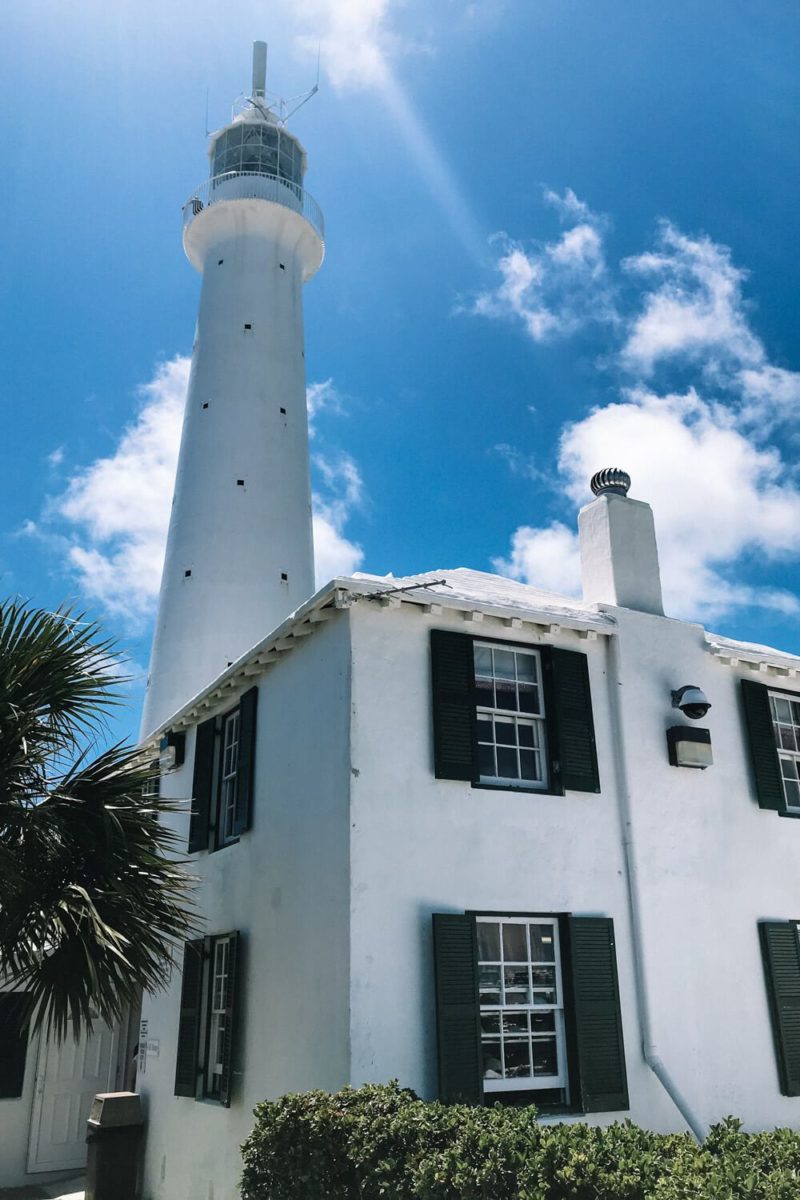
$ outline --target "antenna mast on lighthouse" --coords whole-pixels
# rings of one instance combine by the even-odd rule
[[[302,285],[317,272],[324,254],[323,214],[304,187],[306,151],[284,124],[296,109],[280,100],[276,114],[266,94],[267,44],[253,44],[252,93],[241,112],[210,138],[210,176],[184,205],[183,249],[203,278],[174,496],[142,723],[142,736],[151,733],[313,594],[314,578],[302,305]]]

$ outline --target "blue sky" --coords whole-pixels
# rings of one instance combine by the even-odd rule
[[[260,36],[270,41],[269,88],[289,97],[311,86],[322,44],[321,91],[292,122],[309,153],[308,187],[326,212],[328,256],[305,296],[320,574],[355,569],[399,574],[462,565],[502,571],[558,591],[577,588],[575,517],[595,468],[620,464],[633,475],[632,494],[654,505],[668,610],[735,636],[800,652],[800,483],[797,466],[800,343],[795,302],[800,274],[800,8],[793,2],[602,0],[296,0],[292,3],[125,0],[36,1],[6,11],[0,95],[5,113],[3,372],[0,558],[3,591],[49,606],[68,599],[100,617],[145,668],[199,281],[180,247],[180,205],[206,174],[205,115],[218,128],[249,81],[250,42]],[[134,688],[121,732],[134,732],[139,692]]]

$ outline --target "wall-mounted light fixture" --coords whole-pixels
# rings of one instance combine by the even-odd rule
[[[697,685],[686,685],[671,692],[672,706],[680,710],[686,717],[692,720],[700,720],[706,715],[711,705],[704,692]]]
[[[710,730],[687,726],[676,726],[667,729],[667,737],[669,761],[672,766],[705,769],[713,764]]]
[[[159,768],[163,772],[175,769],[183,764],[185,756],[185,747],[186,735],[182,732],[169,732],[160,739],[159,756]]]

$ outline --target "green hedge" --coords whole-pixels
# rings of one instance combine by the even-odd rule
[[[242,1200],[800,1200],[800,1134],[784,1129],[755,1134],[743,1134],[738,1121],[730,1117],[712,1129],[702,1147],[688,1135],[664,1135],[647,1132],[626,1121],[602,1129],[581,1123],[540,1125],[532,1107],[473,1107],[424,1102],[394,1083],[345,1089],[335,1094],[312,1092],[258,1105],[255,1128],[243,1146]]]

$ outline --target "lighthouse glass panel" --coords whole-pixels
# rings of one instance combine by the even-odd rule
[[[481,782],[520,787],[544,788],[547,783],[544,719],[544,706],[540,658],[537,652],[486,643],[475,642],[474,661],[478,763]]]
[[[478,917],[476,923],[478,950],[479,993],[484,1090],[488,1092],[560,1088],[566,1085],[562,994],[557,923],[555,919],[540,918]]]
[[[295,139],[284,130],[273,124],[240,122],[223,133],[215,142],[212,171],[214,177],[233,173],[262,174],[279,178],[299,193],[302,184],[303,166],[303,153]]]

